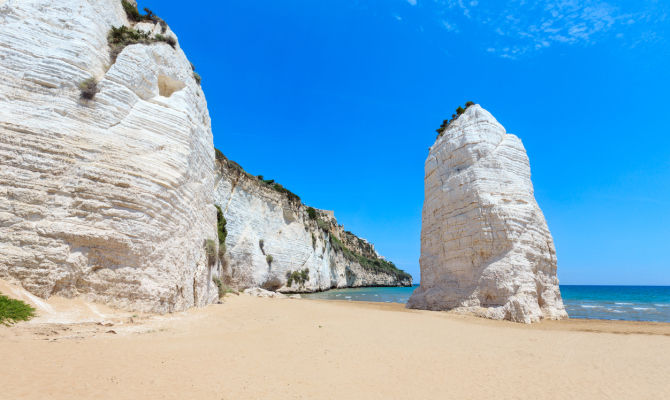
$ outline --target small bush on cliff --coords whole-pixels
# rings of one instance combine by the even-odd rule
[[[142,16],[135,5],[126,0],[122,0],[121,2],[125,12],[127,16],[130,21],[137,22],[142,21],[144,16]]]
[[[309,270],[310,269],[306,268],[300,271],[288,271],[286,274],[287,282],[287,286],[290,287],[295,283],[302,287],[309,279]]]
[[[227,293],[236,293],[236,291],[235,291],[222,282],[218,277],[213,277],[213,281],[216,286],[217,286],[218,290],[218,294],[219,298],[223,298]]]
[[[137,6],[126,0],[121,0],[121,2],[128,19],[133,22],[151,21],[156,23],[165,22],[153,13],[150,9],[146,8],[143,9],[146,14],[142,14],[138,11]],[[165,31],[163,29],[163,34]]]
[[[80,98],[87,100],[92,100],[99,91],[97,87],[97,81],[93,78],[88,78],[79,84],[80,94]]]
[[[264,245],[264,241],[265,240],[261,239],[259,241],[259,247],[263,255],[265,255]]]
[[[4,325],[8,326],[19,321],[26,321],[35,316],[35,309],[31,306],[22,301],[10,298],[0,294],[0,325]]]
[[[196,72],[193,72],[193,77],[197,84],[200,85],[201,85],[201,81],[202,79],[200,75]]]
[[[267,262],[270,267],[273,261],[273,258],[271,254],[270,256],[269,253],[266,257],[266,262]]]
[[[227,236],[227,232],[226,227],[227,222],[224,216],[221,208],[217,205],[215,205],[217,212],[217,231],[219,246],[219,252],[218,250],[219,259],[223,259],[223,254],[224,256],[226,248],[225,241]]]
[[[113,64],[115,62],[117,57],[126,46],[134,44],[148,44],[160,42],[164,42],[168,44],[174,49],[176,45],[176,41],[173,37],[160,34],[158,34],[153,37],[147,32],[134,29],[123,25],[118,27],[112,27],[108,35],[108,43],[110,47],[110,55]]]
[[[206,239],[205,244],[205,251],[207,256],[207,260],[208,264],[210,267],[216,264],[217,254],[217,246],[215,241],[211,239]]]
[[[318,228],[319,228],[325,232],[329,232],[330,230],[330,224],[323,220],[319,218],[317,218],[317,224]]]
[[[317,214],[316,210],[312,207],[308,207],[307,209],[307,213],[310,219],[312,220],[316,220],[317,218]]]

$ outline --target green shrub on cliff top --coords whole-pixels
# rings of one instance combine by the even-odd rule
[[[438,134],[437,138],[441,137],[444,132],[449,125],[453,122],[461,115],[465,112],[468,107],[475,105],[475,103],[471,101],[469,101],[465,103],[465,108],[464,108],[460,106],[456,109],[456,113],[451,115],[451,120],[447,119],[443,120],[443,122],[440,127],[436,131]]]
[[[108,43],[110,47],[110,56],[113,64],[115,62],[117,57],[126,46],[134,44],[149,44],[161,42],[164,42],[168,44],[174,49],[176,46],[176,40],[171,36],[165,36],[161,34],[158,34],[152,37],[148,32],[136,30],[123,25],[118,27],[112,27],[108,35]]]

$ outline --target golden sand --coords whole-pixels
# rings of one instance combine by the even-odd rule
[[[0,356],[3,368],[0,377],[0,399],[209,399],[612,399],[670,399],[670,324],[603,321],[562,321],[541,323],[529,326],[438,312],[406,310],[402,305],[289,299],[261,299],[242,295],[226,297],[225,303],[167,316],[134,316],[130,313],[106,314],[97,310],[93,316],[104,315],[98,322],[60,323],[40,319],[0,329]]]

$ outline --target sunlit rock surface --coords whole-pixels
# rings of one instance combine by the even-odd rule
[[[478,105],[473,105],[448,127],[431,148],[425,166],[425,197],[422,220],[421,249],[421,285],[410,298],[408,307],[433,310],[454,310],[496,319],[503,319],[528,323],[544,319],[558,319],[567,317],[560,294],[557,276],[557,260],[553,241],[542,212],[535,201],[528,157],[520,139],[506,132],[493,116]]]
[[[126,47],[112,64],[106,36],[112,26],[130,25],[119,0],[0,0],[0,277],[16,282],[39,297],[80,295],[123,308],[163,312],[208,304],[219,298],[211,277],[220,273],[218,266],[208,267],[203,242],[216,237],[216,211],[213,205],[214,161],[210,123],[204,94],[195,81],[191,65],[177,43],[176,50],[166,43],[137,44]],[[97,79],[99,91],[91,101],[81,100],[78,84],[91,77]],[[139,29],[159,31],[155,23],[146,22],[136,25]],[[168,27],[164,34],[176,37]]]
[[[215,203],[220,206],[227,221],[226,258],[224,269],[227,284],[240,289],[255,287],[282,292],[307,292],[325,290],[332,288],[372,286],[411,286],[411,276],[397,270],[382,270],[377,264],[384,264],[371,243],[348,232],[336,222],[333,211],[315,210],[317,218],[310,218],[306,207],[301,201],[273,188],[274,183],[266,184],[262,180],[248,174],[232,161],[222,158],[217,160],[218,172],[215,194]],[[296,275],[304,272],[306,279],[289,279],[288,274]]]

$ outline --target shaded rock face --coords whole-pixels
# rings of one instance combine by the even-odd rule
[[[194,79],[191,66],[178,44],[175,49],[166,43],[137,44],[126,47],[113,64],[106,39],[111,26],[130,25],[119,0],[19,0],[0,1],[0,176],[0,277],[16,282],[40,297],[85,295],[91,299],[129,309],[164,312],[208,304],[219,298],[211,277],[220,273],[217,266],[208,266],[203,241],[216,238],[216,211],[213,205],[214,159],[210,122],[204,95]],[[93,76],[99,91],[92,100],[80,99],[79,83]],[[135,25],[138,29],[162,31],[149,21]],[[175,37],[168,27],[165,35]]]
[[[347,232],[337,223],[332,212],[315,209],[318,218],[312,219],[299,199],[293,199],[253,176],[247,174],[231,160],[216,160],[219,167],[215,192],[215,203],[220,206],[227,222],[226,259],[224,270],[225,283],[239,289],[257,287],[286,293],[319,291],[335,288],[373,286],[411,286],[411,276],[377,271],[367,268],[354,259],[360,257],[373,261],[381,259],[372,244]],[[297,279],[289,279],[289,274],[293,274]],[[321,228],[317,220],[321,220]]]
[[[545,318],[558,319],[567,317],[559,291],[555,247],[544,217],[534,198],[528,157],[520,139],[506,132],[493,116],[478,105],[474,105],[450,125],[432,147],[425,165],[425,196],[422,220],[421,249],[421,285],[410,298],[407,307],[434,310],[453,310],[470,313],[490,318],[529,323]]]

